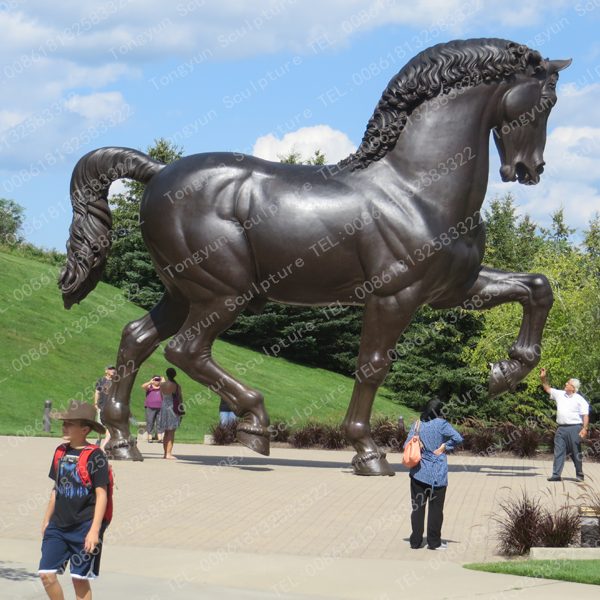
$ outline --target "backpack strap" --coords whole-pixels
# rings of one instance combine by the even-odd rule
[[[77,466],[77,471],[80,478],[83,484],[86,488],[91,489],[92,487],[92,483],[90,475],[87,466],[90,455],[96,450],[100,448],[96,445],[90,444],[84,448],[79,456]]]
[[[61,458],[65,455],[69,445],[68,443],[64,443],[58,447],[55,451],[53,462],[55,472],[58,477],[58,464]]]

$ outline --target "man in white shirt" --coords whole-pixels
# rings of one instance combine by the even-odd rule
[[[584,476],[582,469],[582,454],[581,449],[582,441],[587,435],[587,428],[589,420],[589,405],[585,398],[577,393],[581,383],[576,379],[570,379],[565,385],[564,391],[552,388],[548,384],[546,380],[546,371],[543,367],[540,373],[543,388],[557,404],[557,418],[558,428],[555,436],[553,474],[548,480],[553,482],[561,481],[561,475],[568,450],[571,453],[576,472],[577,481],[584,481]]]

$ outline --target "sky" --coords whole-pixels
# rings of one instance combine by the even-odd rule
[[[524,0],[326,0],[192,0],[167,2],[155,0],[0,0],[0,92],[0,196],[12,199],[26,208],[27,223],[22,231],[28,241],[64,251],[72,214],[68,193],[71,174],[78,160],[89,151],[110,145],[146,150],[157,138],[165,137],[182,147],[185,155],[216,151],[238,151],[272,160],[295,147],[306,157],[319,148],[332,164],[356,149],[377,103],[390,79],[418,52],[430,46],[455,39],[498,37],[526,44],[550,59],[573,59],[573,64],[559,75],[558,102],[550,115],[545,155],[546,171],[539,186],[501,183],[497,150],[493,149],[487,198],[513,191],[522,214],[527,212],[542,226],[549,226],[551,212],[564,205],[567,223],[582,230],[600,207],[600,1]],[[119,181],[111,187],[112,194],[124,189]]]

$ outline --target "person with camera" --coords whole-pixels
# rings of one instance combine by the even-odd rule
[[[158,418],[162,405],[162,398],[160,386],[165,380],[164,378],[155,374],[149,382],[142,384],[142,388],[146,394],[145,409],[146,407],[146,421],[148,438],[148,442],[152,444],[154,431],[156,427],[156,438],[158,442],[162,442],[164,431],[158,424]]]
[[[158,424],[164,431],[163,439],[164,455],[164,459],[177,460],[177,457],[173,456],[172,451],[176,429],[180,427],[182,418],[185,414],[182,396],[181,386],[176,382],[175,378],[177,373],[174,368],[166,369],[167,381],[163,381],[160,385],[160,389],[163,397],[163,404],[158,419]]]

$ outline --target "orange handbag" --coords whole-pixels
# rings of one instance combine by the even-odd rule
[[[408,467],[415,467],[421,460],[421,448],[422,444],[419,437],[420,427],[420,420],[418,420],[415,427],[414,434],[410,441],[407,444],[404,450],[402,463]]]

